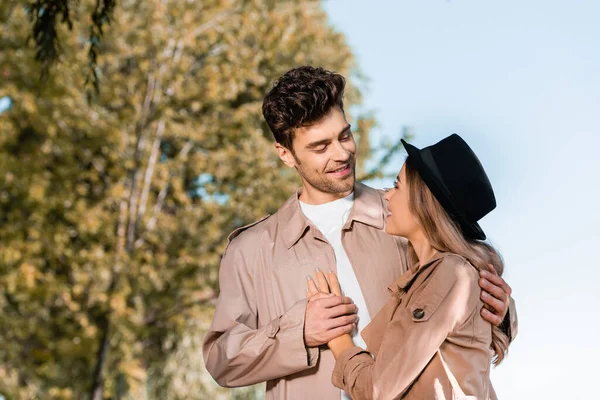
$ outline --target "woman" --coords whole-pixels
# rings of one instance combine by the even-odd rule
[[[337,361],[332,378],[334,385],[344,390],[354,399],[482,399],[495,398],[489,377],[491,361],[502,362],[509,340],[500,330],[484,320],[479,311],[483,305],[478,284],[479,270],[491,264],[499,275],[503,270],[503,264],[496,251],[483,241],[485,236],[477,221],[496,207],[492,187],[478,159],[466,143],[458,135],[454,134],[436,144],[421,150],[401,140],[409,155],[392,188],[385,195],[390,213],[386,220],[386,233],[408,238],[411,268],[389,287],[391,299],[362,332],[368,351],[354,346],[350,335],[343,335],[328,343]],[[320,270],[316,275],[320,290],[340,295],[341,291],[335,274],[329,270],[329,284]],[[313,280],[309,280],[309,294],[315,294],[318,290]]]

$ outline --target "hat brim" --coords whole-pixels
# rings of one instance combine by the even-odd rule
[[[467,238],[479,240],[485,240],[486,236],[480,226],[477,222],[472,223],[467,220],[462,213],[460,213],[452,201],[452,197],[444,184],[440,180],[423,159],[421,154],[421,150],[401,139],[401,141],[409,156],[411,161],[421,177],[432,193],[447,212],[460,226],[463,233]]]

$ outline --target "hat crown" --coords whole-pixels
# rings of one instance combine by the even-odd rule
[[[496,207],[496,199],[490,181],[479,159],[465,141],[457,133],[452,135],[429,147],[434,162],[441,178],[441,182],[447,190],[457,210],[462,213],[469,223],[476,223]]]

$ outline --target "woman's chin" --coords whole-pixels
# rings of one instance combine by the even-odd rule
[[[385,227],[385,232],[390,235],[395,236],[397,236],[406,237],[406,233],[396,227],[393,223],[387,223]]]
[[[398,236],[398,234],[394,228],[394,227],[388,224],[388,225],[385,226],[385,232],[390,235],[397,236]]]

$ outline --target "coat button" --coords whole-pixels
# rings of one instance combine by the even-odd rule
[[[425,313],[423,309],[418,308],[413,311],[413,317],[416,319],[422,319],[424,317]]]

